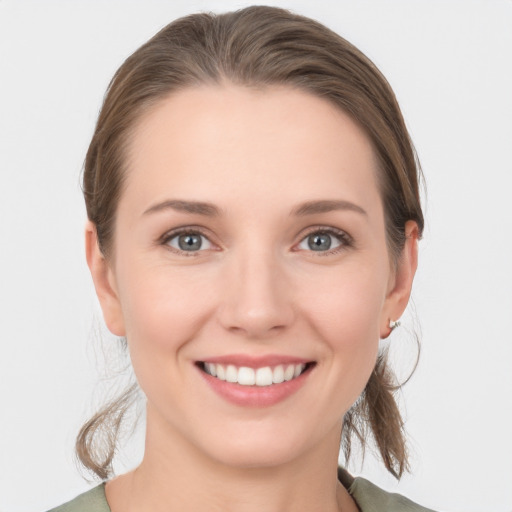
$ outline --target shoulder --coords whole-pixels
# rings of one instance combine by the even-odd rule
[[[407,498],[399,494],[387,492],[373,484],[369,481],[359,477],[354,479],[353,483],[349,490],[362,512],[433,512],[432,510],[423,507],[413,502]]]
[[[70,501],[47,512],[111,512],[105,496],[104,484],[100,484]]]
[[[434,512],[415,503],[402,495],[385,491],[369,481],[363,478],[359,477],[354,478],[343,469],[339,467],[338,472],[339,479],[349,492],[357,504],[361,512]]]

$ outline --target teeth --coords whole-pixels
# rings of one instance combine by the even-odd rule
[[[275,367],[273,373],[273,383],[280,383],[284,382],[284,368],[282,365],[278,365],[280,366]]]
[[[284,373],[284,377],[285,381],[287,381],[291,380],[294,376],[294,372],[295,370],[294,365],[288,365],[285,370]]]
[[[206,363],[202,366],[207,373],[221,380],[247,386],[269,386],[273,384],[279,384],[285,381],[289,381],[301,375],[307,365],[299,364],[279,365],[273,368],[269,367],[264,367],[256,369],[245,367],[237,367],[233,365],[224,365],[212,363]]]
[[[226,369],[225,376],[225,381],[233,383],[237,382],[238,378],[237,371],[236,367],[232,365],[228,365]]]
[[[256,374],[255,382],[257,386],[268,386],[272,384],[273,382],[273,375],[272,371],[270,367],[265,367],[257,369]]]
[[[238,371],[238,383],[242,385],[245,385],[250,386],[255,384],[255,373],[254,369],[246,367],[241,367]]]
[[[226,380],[225,370],[223,366],[221,365],[216,365],[216,377],[221,380]]]
[[[217,375],[216,370],[216,365],[212,363],[207,363],[206,366],[207,366],[207,370],[209,374],[215,377]]]

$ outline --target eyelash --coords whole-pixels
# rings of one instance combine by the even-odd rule
[[[307,233],[300,239],[299,244],[303,242],[310,236],[314,234],[322,234],[332,236],[340,242],[340,245],[336,248],[324,251],[307,251],[317,256],[331,256],[354,246],[353,238],[344,231],[329,227],[316,226],[309,229]],[[205,238],[212,243],[207,235],[202,229],[188,226],[189,227],[179,228],[164,234],[158,241],[159,244],[167,247],[170,251],[186,257],[196,257],[200,256],[201,250],[195,251],[183,251],[170,246],[169,242],[175,238],[184,234],[195,235],[199,235]]]
[[[317,256],[329,256],[334,255],[354,246],[354,242],[351,236],[341,230],[335,228],[329,227],[315,226],[310,229],[300,240],[299,244],[305,241],[310,236],[314,234],[319,234],[328,235],[337,239],[341,244],[336,248],[324,251],[312,251],[314,250],[307,251]]]
[[[170,246],[169,243],[171,240],[184,234],[195,235],[199,235],[205,238],[211,242],[209,237],[201,228],[190,226],[186,226],[188,227],[178,228],[166,233],[158,240],[158,243],[167,247],[171,251],[180,255],[187,257],[195,257],[200,256],[201,251],[183,251]]]

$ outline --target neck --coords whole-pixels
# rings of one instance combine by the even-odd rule
[[[254,512],[264,510],[268,512],[309,512],[313,511],[332,512],[357,512],[357,508],[346,490],[337,480],[337,457],[339,445],[339,428],[335,429],[318,446],[294,459],[283,463],[261,467],[242,467],[230,465],[208,457],[179,437],[166,432],[164,437],[157,421],[148,413],[145,456],[139,468],[106,484],[106,495],[112,512],[146,512],[166,512],[185,509],[192,512],[208,510],[214,512]]]

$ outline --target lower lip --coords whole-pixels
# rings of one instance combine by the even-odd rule
[[[220,380],[208,374],[198,367],[197,369],[203,378],[214,391],[223,398],[236,405],[248,407],[267,407],[278,403],[285,400],[296,392],[303,386],[313,367],[307,369],[299,376],[291,380],[268,386],[247,386]]]

